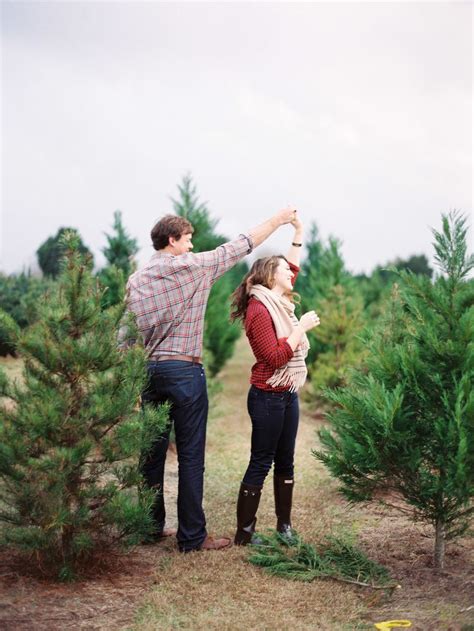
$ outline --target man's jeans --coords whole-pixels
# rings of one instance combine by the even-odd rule
[[[173,360],[148,363],[149,382],[142,395],[143,404],[158,405],[168,400],[171,404],[170,416],[174,424],[179,467],[178,508],[178,526],[177,539],[180,550],[185,551],[198,549],[206,537],[206,525],[204,512],[202,507],[203,489],[204,460],[208,403],[205,373],[202,365],[185,361]],[[163,529],[165,522],[165,509],[163,493],[164,468],[171,427],[171,423],[158,438],[142,463],[142,472],[149,487],[158,489],[154,506],[153,514],[158,532]]]
[[[252,423],[251,454],[249,465],[243,479],[244,484],[262,487],[273,462],[275,475],[293,478],[294,474],[294,452],[299,416],[299,408],[298,395],[289,391],[283,392],[265,391],[252,385],[248,394],[248,410]]]

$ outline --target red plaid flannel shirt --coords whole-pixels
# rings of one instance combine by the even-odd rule
[[[252,366],[250,383],[261,389],[269,391],[286,391],[289,387],[273,387],[265,383],[273,374],[276,369],[285,365],[292,357],[294,353],[287,342],[287,338],[277,338],[274,324],[269,312],[265,306],[255,298],[250,298],[245,319],[245,330],[257,362]],[[300,268],[289,262],[290,269],[293,273],[293,286]]]
[[[177,256],[158,250],[145,266],[130,276],[127,285],[127,309],[135,314],[138,327],[151,361],[162,355],[173,355],[178,354],[198,357],[202,356],[202,348],[205,310],[212,284],[239,261],[252,251],[253,244],[249,235],[240,235],[239,238],[219,246],[215,250],[199,253],[189,253]]]

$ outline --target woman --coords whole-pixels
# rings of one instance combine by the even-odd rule
[[[293,286],[297,276],[302,242],[303,227],[295,212],[293,241],[287,257],[275,256],[258,259],[234,293],[232,319],[241,319],[257,362],[252,367],[248,399],[248,410],[252,424],[251,455],[249,464],[241,484],[237,505],[237,529],[234,542],[238,545],[245,545],[250,542],[255,531],[256,515],[265,478],[274,463],[274,490],[277,530],[285,536],[291,538],[291,512],[294,481],[294,450],[298,424],[299,410],[297,390],[304,384],[307,374],[305,359],[309,347],[306,332],[319,324],[319,318],[314,311],[306,312],[298,322],[294,314],[294,299]]]

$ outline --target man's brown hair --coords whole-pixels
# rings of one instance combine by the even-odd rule
[[[170,214],[165,216],[155,224],[151,231],[151,237],[154,249],[159,251],[169,245],[169,238],[172,237],[178,241],[183,234],[192,234],[194,230],[190,222],[186,219],[182,217]]]

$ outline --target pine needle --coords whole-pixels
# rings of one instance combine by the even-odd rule
[[[391,578],[387,569],[371,560],[361,551],[348,542],[333,536],[327,537],[319,548],[305,542],[295,533],[291,541],[276,532],[266,535],[258,534],[263,544],[251,546],[252,551],[248,560],[255,565],[263,568],[268,574],[288,579],[308,582],[317,579],[330,579],[372,589],[394,590],[397,586]]]

